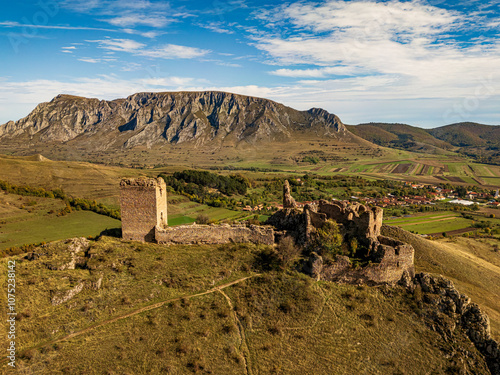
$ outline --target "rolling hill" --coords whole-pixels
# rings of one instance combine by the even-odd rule
[[[500,126],[491,126],[468,122],[464,122],[440,127],[433,129],[429,129],[428,133],[437,138],[458,147],[475,147],[491,145],[496,146],[500,143]]]
[[[417,305],[427,308],[417,296],[400,288],[358,286],[319,282],[294,271],[287,272],[267,269],[261,261],[266,247],[246,244],[231,244],[223,246],[165,246],[123,241],[103,236],[97,241],[78,239],[52,243],[29,255],[0,260],[3,266],[15,259],[18,284],[18,334],[16,368],[23,373],[55,374],[60,373],[206,374],[350,374],[354,373],[387,374],[458,373],[489,374],[485,361],[460,328],[445,333],[429,328],[429,320]],[[73,267],[67,267],[72,258],[77,260]]]
[[[415,152],[431,154],[445,154],[452,150],[474,158],[481,162],[496,164],[500,163],[500,126],[485,125],[468,122],[463,122],[430,129],[426,129],[404,124],[373,123],[354,125],[345,125],[348,130],[364,139],[381,146],[403,149]]]

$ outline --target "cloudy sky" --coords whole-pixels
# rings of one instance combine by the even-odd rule
[[[121,98],[142,91],[218,90],[269,98],[301,110],[320,107],[338,115],[345,123],[354,124],[365,122],[400,122],[425,127],[433,127],[463,121],[500,125],[500,0],[478,1],[417,0],[411,1],[326,0],[320,1],[193,0],[156,1],[152,0],[24,0],[4,2],[0,16],[0,123],[25,117],[38,103],[50,100],[60,92],[103,99]]]

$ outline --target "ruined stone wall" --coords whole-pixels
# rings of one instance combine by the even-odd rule
[[[354,268],[349,258],[345,256],[338,256],[335,262],[330,265],[324,265],[321,256],[315,255],[311,260],[307,271],[317,279],[340,282],[351,283],[396,284],[404,277],[414,278],[414,250],[412,246],[396,240],[386,237],[380,236],[377,242],[373,243],[373,259],[371,263],[361,268]]]
[[[348,204],[344,202],[328,202],[324,200],[319,201],[318,213],[325,213],[328,218],[342,224],[350,236],[355,236],[364,239],[364,238],[376,241],[379,235],[382,226],[383,210],[378,207],[371,208],[367,206],[359,204]]]
[[[271,226],[239,225],[230,225],[226,224],[218,225],[198,225],[188,225],[164,228],[157,227],[155,235],[157,242],[161,244],[221,244],[234,242],[235,243],[250,243],[270,245],[274,245],[274,230]]]
[[[120,188],[121,192],[120,197],[122,229],[122,235],[123,239],[130,240],[151,242],[155,240],[155,226],[165,227],[167,223],[167,196],[165,183],[162,178],[154,179],[141,178],[139,179],[123,179],[120,184]]]
[[[414,268],[414,250],[412,246],[391,238],[380,236],[378,238],[378,243],[372,257],[373,263],[367,266],[365,274],[371,280],[375,282],[397,283],[401,279],[405,270],[412,279],[415,273]]]

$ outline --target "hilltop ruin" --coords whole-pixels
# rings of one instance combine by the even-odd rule
[[[321,229],[327,220],[332,220],[337,223],[345,243],[349,243],[354,238],[365,248],[368,265],[360,268],[354,268],[348,256],[337,255],[335,263],[329,264],[325,263],[322,257],[315,253],[311,253],[305,271],[317,279],[355,283],[355,282],[394,283],[404,280],[411,280],[414,276],[414,250],[412,246],[395,239],[381,235],[383,209],[376,207],[370,207],[357,203],[352,204],[346,202],[321,200],[318,204],[306,205],[302,210],[298,209],[290,192],[289,181],[285,181],[283,191],[283,209],[274,214],[267,222],[283,234],[292,236],[299,245],[306,247],[317,229]]]
[[[283,209],[272,215],[264,226],[240,224],[204,225],[197,224],[167,227],[167,196],[165,182],[161,179],[144,179],[125,179],[121,181],[122,235],[124,239],[169,244],[214,244],[251,242],[258,244],[273,245],[286,236],[292,236],[299,246],[306,247],[315,232],[323,226],[328,219],[336,222],[346,243],[354,238],[366,251],[367,265],[363,267],[354,267],[347,256],[337,255],[334,262],[325,262],[320,255],[312,252],[304,270],[316,278],[335,281],[352,282],[393,283],[414,278],[414,251],[412,246],[380,234],[382,224],[383,212],[381,208],[336,201],[330,202],[323,200],[316,204],[307,205],[300,210],[290,192],[290,185],[286,180],[283,189]]]

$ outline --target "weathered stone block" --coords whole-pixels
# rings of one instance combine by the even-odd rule
[[[274,229],[269,226],[258,226],[252,225],[248,226],[242,225],[198,225],[188,225],[164,228],[156,227],[155,237],[157,242],[161,244],[221,244],[233,242],[236,243],[250,243],[274,245]]]
[[[156,226],[163,227],[167,226],[167,199],[166,184],[162,178],[154,179],[141,178],[137,179],[123,179],[120,184],[121,190],[120,200],[121,206],[122,235],[123,239],[150,242],[154,241],[155,229]]]

